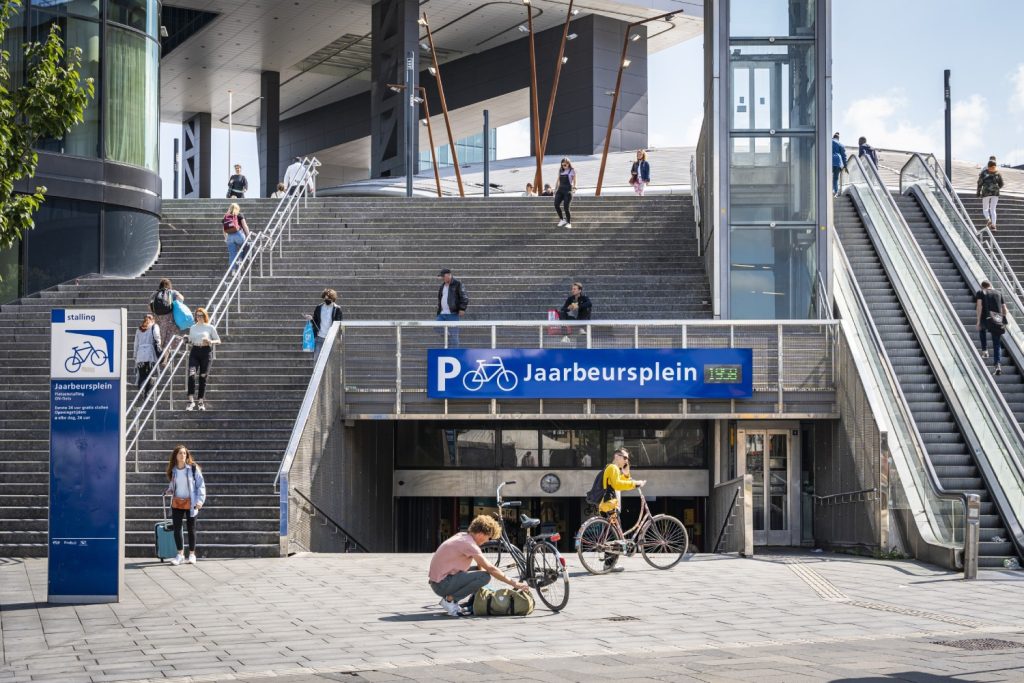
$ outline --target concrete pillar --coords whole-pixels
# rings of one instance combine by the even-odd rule
[[[269,197],[276,189],[276,185],[282,178],[280,159],[280,73],[275,71],[263,71],[261,75],[261,97],[259,126],[257,130],[258,151],[262,186],[260,196]]]
[[[396,177],[405,175],[406,153],[405,124],[409,111],[407,94],[390,91],[388,84],[403,84],[406,54],[411,51],[414,56],[414,74],[419,72],[419,27],[417,23],[419,6],[417,0],[380,0],[372,6],[371,71],[371,166],[370,177]],[[418,127],[413,149],[418,149]],[[414,163],[414,169],[418,169],[418,163]]]
[[[587,15],[571,22],[570,33],[577,33],[577,39],[568,42],[565,54],[570,58],[562,68],[547,149],[547,155],[566,155],[599,154],[603,148],[612,97],[605,94],[613,91],[627,22],[596,15]],[[641,34],[641,39],[630,44],[626,53],[631,65],[624,71],[609,150],[613,152],[646,147],[648,143],[647,28],[641,25],[632,32]],[[554,74],[554,64],[562,31],[561,25],[537,34],[538,80],[542,127]]]
[[[211,194],[211,173],[212,155],[211,151],[212,133],[212,121],[210,113],[198,113],[183,123],[182,132],[183,149],[182,154],[183,187],[181,197],[186,198],[209,198]]]

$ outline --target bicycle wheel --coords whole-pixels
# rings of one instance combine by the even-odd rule
[[[107,354],[103,351],[98,349],[94,349],[90,355],[89,359],[92,364],[97,367],[101,367],[107,363],[108,358]]]
[[[569,578],[567,570],[554,545],[546,541],[541,541],[534,546],[530,559],[531,582],[542,602],[556,613],[565,607],[569,598]]]
[[[69,373],[74,373],[78,372],[82,365],[84,361],[77,354],[68,358],[67,358],[64,365],[66,369]]]
[[[602,574],[608,572],[615,566],[622,551],[622,535],[620,529],[602,517],[593,517],[584,522],[577,535],[576,544],[578,557],[586,570],[592,574]]]
[[[467,373],[463,378],[464,387],[469,391],[477,391],[482,388],[485,382],[484,378],[479,370],[474,370]]]
[[[685,527],[680,520],[669,515],[660,514],[653,517],[642,533],[640,540],[640,546],[643,557],[652,567],[664,570],[675,566],[684,556],[688,548],[688,535]]]

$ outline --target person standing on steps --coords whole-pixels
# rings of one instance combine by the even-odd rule
[[[319,356],[329,330],[333,322],[340,322],[343,318],[342,310],[337,303],[337,291],[326,287],[321,294],[322,302],[316,306],[312,315],[307,314],[303,317],[312,323],[315,337],[315,347],[314,364]]]
[[[650,183],[650,165],[647,159],[647,154],[645,150],[641,149],[636,152],[636,159],[633,163],[629,183],[632,185],[636,195],[640,197],[644,196],[646,185]]]
[[[154,314],[148,313],[144,318],[135,334],[133,354],[135,359],[137,375],[137,388],[142,391],[144,397],[148,395],[152,387],[150,376],[160,358],[162,351],[160,328],[156,323]]]
[[[303,160],[301,156],[296,156],[292,164],[287,167],[284,179],[284,183],[287,187],[288,194],[293,194],[299,190],[302,182],[302,177],[305,171],[303,167]],[[306,188],[311,194],[313,190],[312,177],[306,179]]]
[[[438,274],[442,281],[439,287],[437,296],[436,321],[459,321],[465,313],[469,302],[468,294],[461,282],[453,277],[450,269],[444,267]],[[449,327],[449,347],[459,347],[459,331],[457,326]]]
[[[184,554],[183,521],[187,525],[189,554],[188,563],[194,565],[197,560],[195,553],[196,543],[196,518],[205,503],[206,495],[205,481],[201,470],[188,448],[183,445],[178,445],[173,450],[166,469],[166,474],[169,484],[163,495],[172,495],[172,516],[173,534],[177,551],[176,557],[170,561],[175,567],[185,561]]]
[[[189,341],[191,345],[188,361],[188,379],[187,383],[188,397],[188,404],[185,411],[194,411],[198,405],[198,410],[205,411],[206,407],[204,400],[214,347],[221,343],[217,330],[210,322],[209,316],[205,308],[200,307],[194,312],[195,324],[189,329]]]
[[[866,159],[871,162],[876,169],[877,169],[879,165],[877,152],[867,141],[866,137],[861,136],[858,141],[858,157],[862,159]]]
[[[560,165],[554,203],[559,218],[558,227],[572,228],[571,222],[570,205],[573,195],[576,190],[576,173],[569,158],[562,158]],[[563,204],[564,206],[564,217],[563,214]]]
[[[287,195],[286,191],[286,187],[283,182],[279,182],[276,187],[276,191],[270,195],[270,198],[277,199],[283,198]]]
[[[845,147],[839,140],[840,136],[840,132],[835,132],[832,139],[832,165],[833,195],[838,198],[840,190],[840,180],[842,172],[846,169],[847,159]]]
[[[989,281],[983,280],[981,284],[981,289],[976,295],[976,320],[983,358],[988,358],[987,341],[987,333],[992,335],[995,374],[1002,375],[1001,360],[1001,337],[1006,332],[1007,309],[1001,293],[994,289]]]
[[[235,164],[234,169],[235,173],[229,177],[228,186],[227,198],[244,198],[245,194],[248,190],[248,185],[247,178],[241,172],[242,167],[238,164]]]
[[[153,313],[156,324],[159,328],[161,335],[161,349],[171,348],[171,343],[176,335],[181,331],[177,326],[174,320],[173,309],[173,301],[184,302],[185,298],[182,294],[174,289],[170,279],[165,278],[160,280],[157,291],[151,297],[149,304],[149,310]]]
[[[241,212],[240,207],[237,203],[232,203],[222,220],[224,236],[228,251],[229,268],[234,267],[236,259],[242,255],[249,235],[249,228],[244,216]]]
[[[987,227],[993,231],[997,231],[997,218],[996,209],[999,199],[1000,191],[1004,184],[1002,176],[998,169],[995,159],[989,161],[986,167],[979,175],[977,186],[977,196],[982,198],[982,210],[987,222]]]

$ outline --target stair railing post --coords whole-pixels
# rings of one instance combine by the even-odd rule
[[[395,411],[396,415],[401,414],[402,372],[402,354],[401,350],[402,342],[401,326],[398,324],[395,325],[396,336],[395,340],[396,348],[395,352],[396,370],[396,380],[395,387],[396,391],[395,404]]]

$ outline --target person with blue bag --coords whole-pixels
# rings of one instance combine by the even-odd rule
[[[315,307],[312,315],[305,314],[305,318],[312,327],[314,335],[314,363],[319,356],[332,323],[342,321],[343,317],[342,309],[337,303],[337,292],[333,289],[327,288],[321,293],[322,303]]]
[[[217,330],[210,322],[206,309],[200,307],[195,310],[195,323],[189,330],[189,342],[191,346],[188,361],[188,378],[187,382],[188,400],[186,411],[191,412],[198,407],[198,411],[206,411],[205,394],[214,346],[221,343]]]

